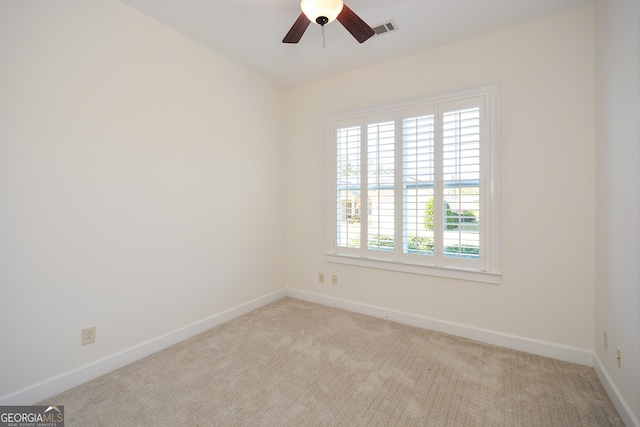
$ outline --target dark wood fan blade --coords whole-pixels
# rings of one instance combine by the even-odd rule
[[[361,44],[375,34],[375,31],[349,8],[345,4],[337,19],[356,39]]]
[[[301,13],[291,28],[282,41],[284,43],[298,43],[311,22],[304,13]]]

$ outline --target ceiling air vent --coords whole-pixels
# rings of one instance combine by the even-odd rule
[[[374,25],[373,29],[377,35],[379,35],[391,32],[397,30],[397,26],[393,20],[390,20],[386,22],[375,26]]]

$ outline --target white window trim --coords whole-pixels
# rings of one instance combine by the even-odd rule
[[[332,172],[326,173],[326,188],[327,196],[325,224],[326,236],[326,244],[325,261],[356,266],[389,270],[494,284],[498,284],[500,279],[500,256],[499,187],[499,88],[497,82],[485,85],[404,101],[329,115],[326,122],[326,131],[327,139],[326,148],[327,170]],[[487,240],[484,244],[486,270],[482,270],[419,264],[415,264],[403,261],[368,258],[334,253],[335,225],[333,206],[334,192],[336,183],[334,174],[336,158],[334,154],[334,139],[333,130],[334,122],[393,111],[431,103],[447,102],[468,98],[474,96],[485,96],[489,102],[486,111],[488,128],[488,155],[484,158],[483,167],[491,171],[484,183],[484,191],[488,192],[488,199],[484,208],[488,214],[487,233]]]

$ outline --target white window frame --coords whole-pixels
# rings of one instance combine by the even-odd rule
[[[327,136],[326,153],[327,163],[326,186],[327,191],[326,216],[326,244],[325,261],[344,264],[480,282],[498,284],[500,279],[499,248],[500,237],[499,231],[499,96],[497,83],[493,83],[461,90],[439,94],[417,99],[333,114],[327,117]],[[460,102],[480,96],[484,102],[484,116],[481,126],[481,141],[480,145],[481,171],[480,186],[482,195],[481,238],[481,246],[482,262],[472,267],[455,261],[445,265],[435,265],[432,257],[420,256],[397,258],[384,252],[376,253],[352,248],[338,247],[337,242],[337,195],[337,160],[336,123],[365,123],[381,117],[392,117],[408,110],[431,108],[436,105]],[[402,229],[402,224],[396,223],[396,230]],[[400,171],[396,170],[396,176],[402,180]],[[401,148],[395,152],[401,153]]]

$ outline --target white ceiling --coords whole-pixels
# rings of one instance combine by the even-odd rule
[[[325,45],[324,50],[320,27],[312,23],[298,44],[282,44],[282,39],[301,12],[299,0],[120,0],[132,7],[222,54],[252,69],[285,87],[290,87],[324,77],[399,57],[455,41],[493,31],[567,10],[592,4],[595,0],[346,0],[346,4],[372,27],[391,19],[395,21],[398,31],[374,36],[361,45],[336,21],[326,26]]]

